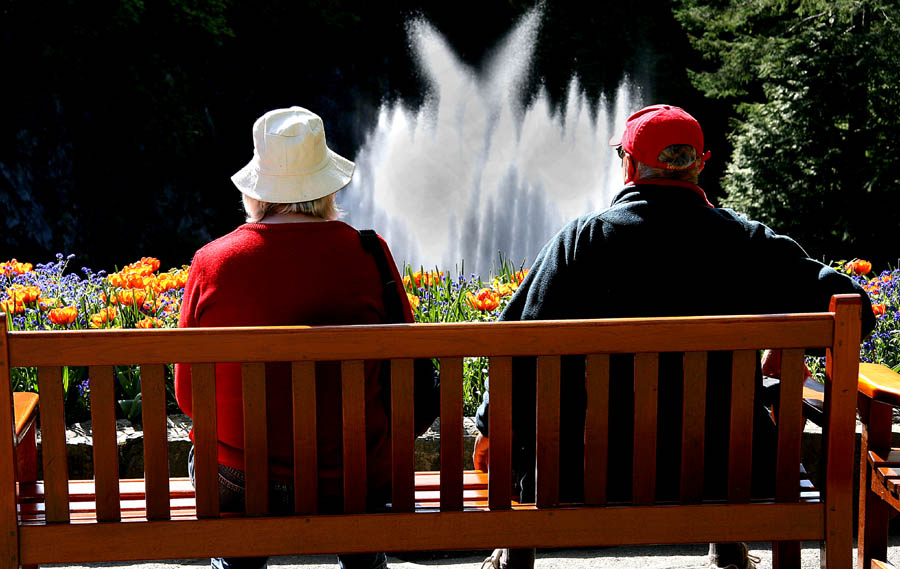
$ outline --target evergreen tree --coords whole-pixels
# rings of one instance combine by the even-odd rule
[[[811,254],[832,260],[859,256],[894,265],[898,258],[896,233],[900,222],[900,211],[892,207],[900,179],[893,157],[900,142],[900,13],[897,0],[791,1],[787,0],[729,1],[680,0],[675,12],[707,66],[691,71],[692,82],[708,96],[733,102],[735,113],[730,138],[734,150],[722,181],[726,204],[798,239]]]

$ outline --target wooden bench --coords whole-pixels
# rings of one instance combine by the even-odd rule
[[[888,529],[888,521],[900,508],[900,448],[893,448],[892,431],[894,409],[900,406],[900,375],[883,365],[864,363],[860,365],[858,405],[862,429],[860,460],[858,551],[858,567],[889,567],[880,561],[886,561]]]
[[[799,567],[799,540],[821,540],[828,567],[850,569],[852,558],[852,470],[860,324],[857,296],[834,298],[829,312],[810,314],[370,326],[42,332],[8,332],[0,315],[0,371],[7,375],[12,367],[38,367],[44,480],[28,480],[17,475],[12,398],[8,389],[0,390],[0,422],[8,435],[0,437],[0,494],[2,498],[1,567],[49,563],[386,551],[392,552],[510,547],[573,547],[630,544],[774,541],[777,565]],[[214,362],[243,362],[247,496],[247,515],[219,515],[217,490]],[[268,516],[264,367],[266,361],[293,361],[295,516]],[[316,509],[314,361],[342,361],[344,515],[318,515]],[[363,370],[365,359],[391,360],[393,453],[392,508],[389,513],[363,513],[366,505]],[[605,503],[607,466],[609,357],[618,353],[635,353],[633,495],[631,503]],[[759,349],[784,349],[780,396],[775,497],[765,500],[750,499],[754,374]],[[654,498],[659,353],[685,352],[680,501],[657,503]],[[585,504],[559,504],[560,356],[586,354]],[[731,387],[727,500],[703,501],[705,358],[710,351],[733,351]],[[512,357],[537,356],[537,495],[534,505],[513,502],[511,486]],[[803,351],[808,348],[828,348],[824,414],[827,434],[823,451],[826,474],[821,496],[803,487],[799,466],[802,427]],[[196,492],[185,479],[169,479],[166,447],[164,365],[173,362],[192,363],[193,381]],[[462,357],[488,356],[491,385],[491,438],[490,475],[463,472]],[[66,468],[61,366],[90,366],[95,480],[70,481]],[[415,474],[413,470],[412,359],[439,357],[441,373],[441,472]],[[145,461],[144,480],[118,479],[112,366],[141,364]]]

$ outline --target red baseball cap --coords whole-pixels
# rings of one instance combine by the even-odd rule
[[[613,146],[622,146],[623,150],[640,162],[649,166],[664,169],[686,169],[694,164],[681,168],[659,161],[658,156],[666,147],[677,144],[685,144],[693,147],[699,160],[705,160],[709,157],[703,153],[704,143],[703,132],[697,120],[681,108],[669,105],[655,104],[644,108],[629,116],[623,134],[610,139],[609,144]]]

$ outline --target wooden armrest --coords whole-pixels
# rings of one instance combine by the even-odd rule
[[[881,364],[861,363],[859,367],[859,376],[858,387],[859,393],[873,400],[889,404],[893,406],[900,406],[900,374]]]
[[[35,421],[37,414],[38,396],[36,393],[24,392],[13,392],[14,404],[15,426],[17,443],[20,442]]]

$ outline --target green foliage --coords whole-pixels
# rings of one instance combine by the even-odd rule
[[[900,177],[891,157],[900,143],[900,86],[896,80],[900,73],[900,7],[896,0],[882,3],[873,0],[716,2],[699,0],[682,0],[675,12],[694,45],[704,58],[704,67],[691,71],[692,82],[708,96],[732,102],[735,113],[729,138],[734,150],[721,183],[727,195],[723,203],[796,238],[816,256],[828,254],[847,257],[858,254],[878,262],[896,261],[892,235],[900,221],[898,210],[888,207]]]

